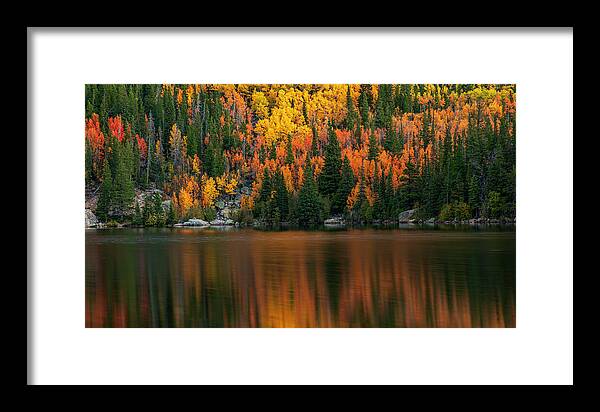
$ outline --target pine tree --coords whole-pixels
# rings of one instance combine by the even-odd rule
[[[139,205],[139,204],[136,200],[135,205],[135,209],[134,216],[132,222],[133,225],[136,226],[142,226],[143,224],[143,218]]]
[[[292,165],[294,162],[294,157],[292,147],[292,140],[290,135],[287,140],[286,149],[286,158],[285,163],[288,165]]]
[[[357,121],[356,117],[356,113],[352,99],[350,85],[348,85],[347,90],[347,98],[346,105],[347,109],[346,122],[346,129],[353,131]]]
[[[368,85],[361,85],[361,89],[359,97],[359,107],[361,118],[361,123],[366,130],[369,126],[369,99],[367,91],[367,88],[371,86]]]
[[[114,155],[116,159],[115,164],[115,174],[112,187],[111,204],[117,215],[123,216],[127,211],[130,206],[134,196],[134,186],[131,177],[131,173],[128,169],[128,161],[118,143],[114,146],[115,150]]]
[[[265,168],[263,172],[263,178],[258,200],[265,202],[271,200],[272,185],[271,182],[271,175],[269,169]]]
[[[396,214],[399,213],[398,208],[398,204],[394,201],[395,195],[393,186],[392,181],[392,168],[390,164],[390,168],[388,172],[387,176],[382,178],[383,182],[383,195],[384,215],[386,219],[393,219]],[[383,176],[383,170],[382,173]]]
[[[320,224],[320,204],[319,197],[315,182],[314,180],[312,166],[308,162],[304,169],[304,179],[303,184],[300,190],[298,201],[298,222],[301,227],[308,228],[313,228]]]
[[[152,167],[152,160],[155,148],[155,132],[154,121],[151,113],[149,114],[147,131],[148,135],[148,144],[147,159],[146,172],[146,176],[145,181],[147,187],[150,180],[150,175]]]
[[[100,194],[98,200],[96,210],[96,214],[99,220],[106,222],[107,220],[110,209],[111,198],[112,192],[112,177],[110,168],[108,160],[105,159],[104,163],[103,172],[103,178],[100,190]]]
[[[285,185],[283,174],[280,170],[275,175],[274,183],[275,195],[274,201],[275,201],[278,214],[280,221],[287,221],[289,213],[289,195],[287,189]]]
[[[166,221],[166,217],[162,205],[162,199],[160,193],[154,193],[152,197],[152,212],[156,217],[156,222],[157,226],[163,226]]]
[[[331,209],[332,213],[343,213],[346,209],[347,199],[353,188],[355,186],[356,180],[348,159],[345,155],[343,160],[341,178],[339,186],[332,203]]]
[[[402,209],[409,209],[413,208],[419,199],[418,171],[411,156],[405,167],[403,174],[400,179],[403,184],[402,187],[402,196],[401,194],[402,202]]]
[[[378,145],[377,140],[373,131],[372,130],[369,138],[368,151],[368,159],[371,160],[376,160],[379,154],[379,149]]]
[[[373,207],[373,217],[376,219],[385,219],[384,189],[383,174],[381,177],[378,170],[377,162],[375,166],[373,185],[373,191],[376,195],[375,200]]]
[[[170,226],[171,225],[175,224],[177,220],[175,209],[172,202],[169,202],[169,207],[167,217],[166,224]]]
[[[331,124],[329,128],[327,145],[325,151],[325,162],[323,170],[319,176],[319,192],[327,196],[332,195],[337,191],[341,175],[340,172],[342,160],[341,159],[341,150],[335,133]]]

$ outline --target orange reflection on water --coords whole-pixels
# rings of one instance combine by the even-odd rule
[[[203,229],[132,230],[92,232],[86,236],[86,327],[515,327],[515,232],[471,232],[376,230],[325,232],[264,232],[249,230],[215,231]]]

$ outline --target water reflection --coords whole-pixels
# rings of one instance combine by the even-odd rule
[[[357,230],[320,232],[262,232],[249,229],[222,231],[192,228],[186,229],[90,230],[86,231],[86,327],[515,327],[515,233],[492,231]]]

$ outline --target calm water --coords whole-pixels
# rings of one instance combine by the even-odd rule
[[[86,327],[515,327],[515,230],[452,230],[376,229],[308,232],[297,231],[265,232],[249,229],[232,229],[183,228],[179,229],[138,229],[86,230]]]

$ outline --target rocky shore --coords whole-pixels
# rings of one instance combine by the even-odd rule
[[[214,207],[216,214],[215,219],[208,221],[194,217],[174,224],[173,227],[196,227],[200,228],[213,227],[233,227],[246,226],[261,227],[265,224],[257,220],[244,224],[239,222],[240,210],[240,202],[243,194],[250,195],[250,188],[242,185],[233,195],[223,196],[216,201]],[[466,220],[449,220],[443,221],[433,217],[426,219],[418,217],[418,209],[409,209],[399,213],[397,220],[380,221],[376,220],[372,222],[373,226],[383,225],[387,226],[400,225],[486,225],[515,224],[516,219],[502,219],[474,218]],[[85,228],[128,227],[129,223],[118,223],[114,221],[107,223],[100,222],[94,212],[97,202],[97,194],[86,190],[85,215]],[[162,207],[165,212],[169,210],[171,201],[160,189],[149,189],[144,191],[136,191],[134,205],[136,201],[142,208],[147,195],[159,194],[163,198]],[[352,225],[352,222],[347,222],[343,216],[338,215],[327,218],[323,222],[324,227],[343,227]],[[290,226],[289,223],[281,226]]]

